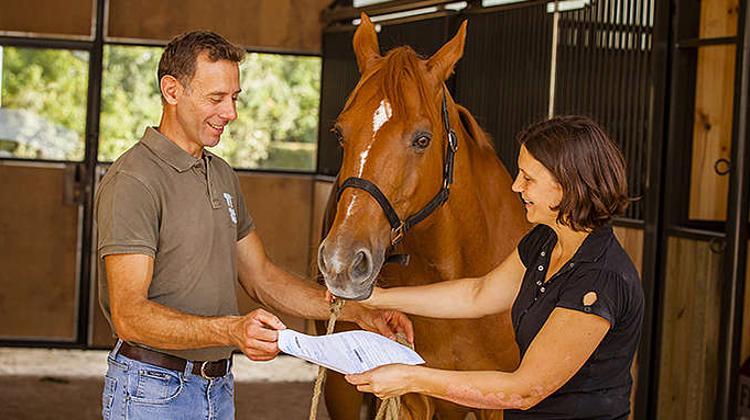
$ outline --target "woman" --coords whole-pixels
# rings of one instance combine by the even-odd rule
[[[479,278],[468,278],[416,287],[376,289],[365,304],[372,307],[394,309],[417,315],[440,318],[475,318],[510,310],[522,361],[515,372],[483,371],[447,371],[420,366],[388,365],[357,375],[346,376],[361,392],[371,392],[382,398],[415,392],[478,408],[505,409],[505,419],[626,419],[630,410],[631,366],[640,336],[643,313],[643,294],[637,271],[614,235],[610,223],[611,217],[622,213],[628,204],[626,176],[622,154],[598,125],[586,117],[567,116],[536,123],[520,133],[519,171],[512,188],[521,195],[528,221],[537,225],[520,242],[516,250],[491,272]]]

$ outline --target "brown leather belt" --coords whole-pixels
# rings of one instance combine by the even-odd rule
[[[186,366],[188,361],[179,357],[140,347],[133,346],[123,341],[120,348],[119,353],[131,359],[179,372],[184,372]],[[218,361],[193,361],[192,373],[209,380],[227,375],[229,363],[228,359],[223,359]]]

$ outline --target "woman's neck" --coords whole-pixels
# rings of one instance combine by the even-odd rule
[[[576,231],[567,226],[557,223],[553,226],[549,226],[554,230],[557,235],[558,240],[556,246],[559,250],[559,255],[564,257],[567,259],[573,256],[589,234],[591,230]]]

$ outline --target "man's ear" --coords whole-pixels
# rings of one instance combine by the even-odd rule
[[[161,92],[165,102],[174,106],[177,102],[177,95],[179,91],[182,87],[180,83],[177,79],[170,75],[166,75],[161,78],[160,82],[160,86]]]

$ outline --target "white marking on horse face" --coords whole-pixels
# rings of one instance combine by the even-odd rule
[[[352,196],[352,198],[346,210],[345,219],[345,220],[349,218],[352,214],[354,205],[357,198],[357,196]]]
[[[358,175],[357,176],[361,178],[362,176],[366,161],[367,158],[369,154],[369,152],[372,146],[371,142],[364,151],[360,153],[360,160],[359,164]]]
[[[377,133],[384,124],[389,121],[392,115],[392,109],[389,102],[385,99],[383,99],[376,110],[374,111],[372,121],[372,141],[365,150],[360,153],[359,158],[360,158],[358,172],[358,177],[362,177],[367,158]]]
[[[374,138],[378,130],[391,118],[392,114],[392,110],[389,102],[385,99],[380,101],[379,107],[375,111],[373,115],[372,123],[373,129],[373,138]]]

